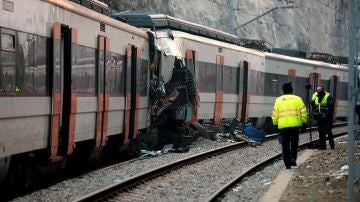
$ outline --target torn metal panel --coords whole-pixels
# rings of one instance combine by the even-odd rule
[[[168,83],[170,80],[172,76],[173,71],[175,56],[166,56],[164,52],[162,50],[161,63],[161,78],[163,82]]]
[[[175,38],[176,39],[166,38],[157,38],[155,42],[157,48],[162,51],[168,56],[174,56],[179,58],[183,58],[182,49],[181,45],[180,44],[181,39]]]
[[[163,38],[157,38],[155,41],[155,45],[158,50],[162,52],[161,57],[161,75],[164,82],[167,83],[171,78],[173,69],[173,65],[175,58],[183,59],[182,48],[179,39]]]

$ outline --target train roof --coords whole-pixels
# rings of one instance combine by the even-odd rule
[[[192,34],[225,42],[233,44],[240,45],[241,39],[234,35],[215,29],[211,28],[198,24],[183,20],[170,16],[162,14],[151,14],[146,12],[142,12],[128,11],[129,12],[124,12],[112,15],[114,18],[119,20],[124,21],[129,24],[138,27],[149,28],[154,31],[158,29],[168,29],[181,31]]]
[[[83,6],[96,12],[100,13],[104,15],[110,16],[110,10],[107,4],[104,3],[97,0],[68,0]]]
[[[321,61],[311,60],[307,59],[299,58],[283,55],[272,53],[264,53],[266,58],[275,59],[285,61],[290,61],[292,62],[305,64],[312,65],[319,67],[325,67],[339,69],[347,70],[347,66],[334,64],[328,63]]]
[[[112,18],[111,17],[98,12],[92,9],[76,2],[79,0],[70,0],[66,1],[62,0],[41,0],[46,2],[67,10],[80,15],[96,21],[101,22],[107,25],[126,31],[137,35],[146,38],[148,38],[147,32],[136,27],[132,26],[128,24]],[[102,2],[100,2],[96,1],[97,4]]]
[[[169,38],[169,41],[173,41],[169,35],[170,33],[172,37],[177,38],[182,38],[199,42],[206,44],[212,45],[216,46],[230,49],[235,50],[254,55],[261,57],[265,57],[264,53],[261,51],[256,50],[240,46],[209,38],[195,35],[180,31],[176,31],[171,30],[171,33],[167,30],[160,30],[156,31],[157,39],[165,38]],[[170,46],[171,46],[171,43],[166,44]],[[169,48],[170,52],[171,48]],[[182,55],[178,55],[176,56],[180,56]]]

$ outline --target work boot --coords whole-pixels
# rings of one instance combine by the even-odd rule
[[[297,165],[296,161],[292,160],[291,162],[291,166],[297,166]]]

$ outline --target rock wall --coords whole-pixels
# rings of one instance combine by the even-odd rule
[[[347,0],[243,0],[198,0],[194,1],[186,0],[106,0],[112,9],[112,13],[115,13],[129,10],[142,11],[165,14],[221,30],[238,36],[242,38],[259,39],[265,40],[273,47],[293,49],[309,52],[320,52],[329,53],[335,55],[347,55]],[[261,18],[243,27],[241,25],[259,15],[263,14],[272,9],[274,10]],[[294,8],[281,8],[292,5],[297,6]]]

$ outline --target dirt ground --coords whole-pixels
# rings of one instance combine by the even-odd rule
[[[347,159],[347,138],[341,138],[336,140],[335,146],[335,150],[316,150],[314,154],[303,164],[298,166],[298,168],[294,170],[294,175],[280,200],[282,202],[296,202],[303,201],[312,202],[347,201],[347,177],[341,168],[346,165]],[[355,194],[356,196],[355,201],[360,201],[360,181],[359,179],[355,187]],[[360,141],[356,141],[356,151],[355,153],[358,163],[360,159]]]

